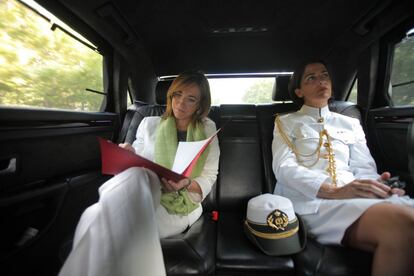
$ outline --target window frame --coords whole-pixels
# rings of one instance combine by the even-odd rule
[[[378,65],[378,74],[377,83],[376,87],[381,88],[376,90],[381,93],[375,93],[373,102],[374,106],[373,107],[387,106],[395,108],[402,107],[406,106],[395,106],[392,101],[391,95],[389,93],[389,87],[391,79],[392,69],[394,58],[395,46],[403,40],[406,36],[406,34],[410,29],[414,28],[414,19],[406,21],[397,28],[383,37],[380,41],[380,53]],[[405,107],[412,107],[411,105]]]

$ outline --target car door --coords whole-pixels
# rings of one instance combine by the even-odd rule
[[[413,197],[414,189],[412,181],[412,172],[409,171],[408,164],[407,144],[409,137],[407,133],[410,124],[414,119],[414,34],[413,23],[405,25],[387,36],[383,38],[382,50],[383,56],[378,68],[378,76],[377,89],[374,103],[378,105],[368,111],[368,131],[373,153],[378,162],[380,171],[389,171],[395,176],[399,176],[401,180],[406,182],[406,192]]]
[[[85,114],[73,112],[28,110],[9,108],[0,108],[0,192],[0,218],[2,226],[0,232],[0,270],[9,275],[31,274],[42,275],[55,275],[61,264],[60,255],[64,255],[71,248],[64,244],[70,240],[82,211],[97,200],[98,196],[97,188],[106,180],[100,173],[100,155],[97,137],[112,138],[118,118],[116,114],[103,113]]]
[[[107,110],[115,110],[112,95],[116,88],[112,87],[114,81],[111,50],[107,44],[100,44],[103,40],[96,39],[91,42],[85,39],[50,13],[45,13],[34,1],[23,1],[6,0],[0,2],[1,31],[0,42],[0,260],[0,275],[56,275],[71,246],[71,241],[76,225],[83,210],[98,200],[98,187],[108,178],[100,173],[100,155],[98,137],[115,140],[119,129],[120,116]]]

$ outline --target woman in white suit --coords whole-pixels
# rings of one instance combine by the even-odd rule
[[[332,93],[331,79],[324,61],[312,60],[304,63],[294,72],[289,85],[289,91],[294,102],[300,106],[300,111],[276,117],[272,147],[273,155],[273,169],[278,182],[275,188],[275,194],[287,197],[293,202],[295,211],[300,214],[309,229],[309,233],[315,236],[318,241],[324,244],[340,244],[372,252],[374,253],[372,275],[408,275],[414,271],[414,208],[414,200],[404,196],[404,190],[387,186],[382,181],[390,178],[388,171],[379,175],[374,161],[367,146],[363,130],[358,120],[330,111],[327,105]]]
[[[201,201],[207,196],[215,182],[218,172],[219,150],[217,138],[214,139],[206,150],[202,153],[194,167],[190,177],[177,182],[167,179],[160,179],[150,170],[136,167],[128,169],[112,178],[101,186],[99,202],[88,208],[82,216],[76,231],[72,250],[59,275],[165,275],[165,271],[159,239],[181,233],[194,223],[202,214]],[[136,153],[161,165],[171,169],[179,141],[196,141],[206,139],[216,131],[215,123],[207,117],[211,103],[210,90],[207,78],[201,72],[186,72],[179,75],[173,82],[167,92],[167,111],[160,117],[145,117],[137,129],[136,139],[132,145],[125,143],[119,146]]]

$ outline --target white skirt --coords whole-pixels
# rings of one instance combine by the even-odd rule
[[[318,211],[315,214],[301,215],[307,227],[308,235],[314,237],[319,242],[323,244],[329,244],[340,245],[345,232],[367,209],[375,204],[382,203],[390,203],[404,205],[408,205],[414,208],[414,199],[409,198],[408,196],[400,197],[394,195],[386,199],[375,199],[359,198],[339,200],[333,200],[325,199],[321,201]]]

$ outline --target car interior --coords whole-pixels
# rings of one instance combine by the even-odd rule
[[[305,248],[299,254],[277,257],[265,255],[247,239],[243,231],[248,199],[264,193],[272,193],[277,182],[272,169],[272,143],[275,115],[296,111],[288,92],[288,83],[295,66],[304,59],[313,57],[324,60],[329,66],[333,85],[333,98],[329,105],[332,111],[359,119],[366,135],[368,145],[380,172],[388,171],[406,183],[405,192],[414,197],[414,30],[414,10],[410,0],[360,1],[355,0],[325,1],[265,1],[243,0],[222,1],[126,0],[35,0],[36,3],[88,40],[102,59],[102,92],[103,101],[95,111],[8,105],[6,100],[0,103],[0,275],[57,275],[71,249],[75,228],[83,211],[99,199],[98,188],[112,176],[102,174],[98,136],[116,143],[133,142],[138,126],[144,117],[162,115],[165,110],[167,90],[175,76],[186,70],[202,70],[211,81],[217,78],[266,76],[274,81],[267,103],[213,103],[209,116],[222,131],[218,134],[220,148],[219,173],[212,191],[202,203],[204,212],[200,219],[183,233],[161,241],[167,275],[370,275],[372,253],[339,246],[319,244],[312,236],[308,236]],[[42,10],[27,1],[6,0],[6,4],[19,5],[39,15]],[[65,85],[64,80],[51,77],[46,84],[55,92]],[[8,66],[0,51],[0,70]],[[0,90],[6,91],[7,80],[0,82]],[[52,28],[63,29],[62,24],[52,23]],[[19,52],[19,45],[15,44],[13,50]]]

